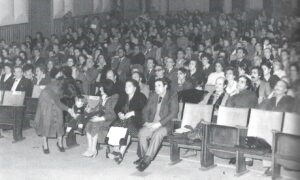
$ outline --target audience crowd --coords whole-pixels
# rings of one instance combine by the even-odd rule
[[[299,48],[292,38],[293,33],[297,27],[297,18],[292,16],[278,17],[267,16],[264,12],[256,13],[213,14],[185,11],[164,16],[152,17],[144,15],[128,20],[119,20],[107,15],[104,19],[97,16],[83,18],[77,27],[73,21],[69,21],[61,35],[55,34],[45,38],[42,32],[36,33],[35,37],[26,36],[25,41],[8,43],[2,39],[0,43],[0,90],[25,91],[26,97],[31,97],[34,85],[48,85],[55,81],[64,82],[55,84],[62,89],[55,91],[63,104],[62,110],[68,111],[71,116],[75,118],[75,113],[70,108],[74,106],[75,98],[84,95],[100,96],[100,104],[95,108],[87,108],[88,113],[102,108],[104,114],[92,117],[86,124],[86,131],[88,146],[84,156],[95,157],[97,153],[96,146],[98,140],[105,141],[105,133],[112,124],[125,124],[129,129],[128,141],[119,146],[113,146],[113,150],[107,149],[107,157],[121,163],[125,150],[129,143],[130,137],[135,136],[139,138],[138,159],[135,163],[141,171],[148,167],[156,153],[162,140],[170,131],[169,122],[178,115],[178,102],[184,102],[214,105],[214,120],[216,121],[217,113],[219,106],[257,108],[274,111],[294,112],[300,114],[300,80]],[[55,133],[41,133],[46,137],[55,135]],[[55,131],[61,137],[63,133],[61,128]],[[44,149],[48,150],[47,141],[44,140]],[[57,97],[49,90],[51,97]],[[63,148],[60,141],[58,148]],[[146,143],[151,138],[150,144]]]

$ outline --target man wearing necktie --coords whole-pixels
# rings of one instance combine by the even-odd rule
[[[33,86],[32,82],[28,79],[23,76],[23,72],[22,67],[18,66],[17,65],[14,69],[14,80],[11,86],[10,90],[13,91],[24,91],[26,97],[31,97]]]
[[[178,97],[176,93],[172,94],[169,90],[169,83],[167,78],[161,78],[155,80],[155,93],[149,98],[147,103],[143,111],[143,118],[144,124],[138,135],[140,148],[142,157],[134,163],[138,165],[137,168],[140,171],[144,171],[150,164],[158,150],[164,138],[172,129],[172,119],[176,118],[178,113]]]
[[[124,49],[120,48],[119,50],[118,48],[118,58],[113,58],[111,67],[112,67],[113,71],[114,70],[118,73],[119,79],[121,82],[125,82],[127,78],[130,73],[130,61],[129,59],[125,57],[125,53]]]

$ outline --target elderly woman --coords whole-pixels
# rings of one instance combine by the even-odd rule
[[[109,157],[113,159],[119,164],[123,161],[124,154],[130,142],[130,138],[133,136],[137,136],[140,128],[141,128],[143,123],[142,118],[142,111],[147,101],[147,99],[144,94],[141,93],[139,89],[139,85],[137,81],[135,80],[127,80],[125,84],[125,94],[121,95],[116,106],[116,111],[118,115],[118,121],[115,122],[115,125],[118,126],[120,125],[128,128],[129,134],[126,145],[114,146],[114,150],[111,154],[107,149],[107,157]],[[139,152],[137,156],[140,156]]]
[[[86,157],[94,157],[97,155],[97,151],[96,147],[98,140],[98,134],[101,139],[100,138],[100,142],[104,142],[104,140],[108,131],[109,127],[111,124],[116,118],[116,114],[114,110],[115,107],[119,97],[117,94],[114,94],[115,91],[113,90],[114,84],[111,80],[106,79],[103,82],[100,86],[100,101],[98,105],[94,108],[92,109],[87,108],[88,113],[89,112],[99,112],[99,113],[90,119],[86,126],[86,130],[85,128],[88,143],[88,147],[87,149],[82,155]]]
[[[43,151],[45,154],[49,154],[48,139],[50,137],[57,137],[57,146],[60,152],[65,152],[62,141],[62,137],[64,133],[63,122],[63,111],[67,111],[73,116],[75,116],[74,112],[69,108],[60,102],[60,95],[63,82],[63,78],[61,77],[61,73],[55,68],[53,68],[50,73],[51,81],[41,93],[38,104],[34,122],[34,127],[38,135],[43,137]]]

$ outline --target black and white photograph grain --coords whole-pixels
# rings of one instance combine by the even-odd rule
[[[0,180],[300,180],[300,0],[0,0]]]

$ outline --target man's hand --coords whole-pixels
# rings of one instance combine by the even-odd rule
[[[69,107],[68,112],[75,120],[77,116],[76,115],[73,109],[71,107],[70,109]]]
[[[157,129],[161,127],[161,123],[159,122],[155,122],[157,123],[151,123],[151,126],[149,126],[153,129]]]

